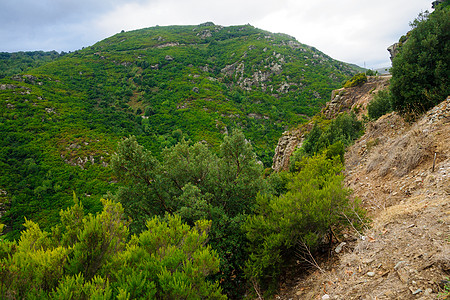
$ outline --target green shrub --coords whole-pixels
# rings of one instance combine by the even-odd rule
[[[359,73],[357,74],[356,74],[350,79],[345,83],[343,87],[346,88],[352,87],[359,86],[367,82],[367,77],[365,73]]]
[[[163,220],[157,217],[147,220],[147,229],[137,236],[129,237],[127,224],[121,204],[107,200],[103,201],[104,207],[100,214],[84,216],[82,206],[75,197],[76,205],[61,212],[61,224],[53,228],[51,232],[43,232],[36,223],[26,221],[26,228],[18,243],[0,239],[0,252],[2,259],[0,267],[0,299],[7,299],[196,299],[225,299],[217,282],[210,281],[207,277],[219,271],[219,259],[216,252],[206,245],[211,221],[201,220],[195,222],[193,227],[183,224],[180,217],[168,215]]]
[[[310,156],[321,153],[323,151],[328,147],[336,142],[341,141],[344,146],[348,146],[363,133],[363,126],[362,122],[357,120],[355,114],[344,113],[339,115],[329,123],[322,122],[323,126],[316,122],[311,130],[307,135],[303,144],[303,148],[305,153]]]
[[[342,171],[343,166],[338,157],[330,160],[323,155],[304,159],[301,164],[299,173],[292,176],[289,181],[287,187],[288,192],[278,197],[260,194],[257,198],[257,208],[255,214],[249,216],[243,226],[249,240],[250,259],[246,262],[246,274],[250,279],[258,281],[264,289],[276,284],[281,266],[288,260],[288,253],[292,253],[299,243],[306,246],[313,252],[326,243],[331,242],[331,232],[338,233],[349,225],[350,220],[355,227],[361,225],[359,217],[364,220],[364,213],[360,210],[358,201],[353,201],[349,199],[350,191],[344,187]]]
[[[446,5],[440,5],[432,14],[422,13],[412,24],[415,28],[411,30],[408,39],[393,60],[391,85],[392,101],[393,109],[403,114],[412,115],[419,114],[429,109],[445,99],[450,93],[450,68],[449,64],[450,60],[450,6]]]
[[[375,120],[387,113],[391,112],[392,110],[391,99],[391,95],[389,90],[381,90],[374,96],[373,100],[369,103],[367,108],[368,110],[368,115],[370,119]]]

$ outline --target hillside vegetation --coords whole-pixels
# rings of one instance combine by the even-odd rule
[[[386,88],[386,80],[357,74],[345,82],[353,68],[333,60],[313,48],[301,44],[286,35],[268,33],[249,26],[222,27],[206,23],[198,26],[158,27],[118,34],[90,47],[62,57],[23,74],[1,79],[2,131],[6,139],[1,146],[1,199],[6,212],[2,219],[6,224],[6,239],[0,240],[0,292],[3,298],[26,298],[179,299],[269,297],[274,295],[286,270],[309,264],[325,272],[315,258],[321,253],[329,253],[335,242],[368,228],[368,220],[359,200],[344,183],[344,164],[354,163],[354,159],[343,154],[366,129],[358,118],[368,105],[351,96],[352,91],[367,91],[373,99],[375,90]],[[295,152],[289,171],[275,172],[263,168],[269,164],[273,140],[284,130],[312,116],[325,98],[333,100],[305,128],[304,141]],[[413,171],[421,161],[429,158],[429,146],[414,148],[420,133],[408,134],[408,139],[392,141],[392,156],[370,159],[388,172],[400,176]],[[404,161],[398,154],[405,147],[408,152],[419,152],[419,157],[405,160],[406,169],[395,166]],[[25,229],[18,240],[21,221],[25,218]],[[378,146],[375,140],[366,143],[366,148]],[[345,88],[324,96],[343,84]],[[310,295],[318,296],[314,289]]]
[[[110,170],[107,166],[119,140],[131,134],[160,160],[163,148],[172,146],[184,139],[205,143],[217,153],[224,134],[240,127],[251,142],[259,160],[269,167],[278,137],[284,130],[312,116],[327,99],[332,89],[338,87],[345,78],[354,72],[354,67],[334,60],[314,48],[302,44],[287,35],[269,33],[248,25],[227,27],[207,23],[197,26],[180,26],[158,27],[119,33],[92,46],[57,58],[55,53],[43,54],[36,69],[24,62],[26,57],[40,57],[40,53],[5,54],[3,62],[5,78],[0,79],[1,130],[0,153],[0,189],[7,194],[7,212],[2,219],[8,236],[17,237],[25,216],[40,222],[46,229],[58,220],[58,210],[70,204],[72,190],[76,192],[89,212],[100,211],[100,197],[109,190],[115,190]],[[27,70],[25,74],[9,76],[18,69]]]

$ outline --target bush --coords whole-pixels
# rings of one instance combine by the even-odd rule
[[[350,79],[345,83],[343,87],[346,88],[357,86],[364,84],[366,81],[367,83],[367,77],[365,73],[360,73],[356,74]]]
[[[342,171],[343,166],[338,157],[329,160],[323,155],[304,159],[300,165],[301,171],[291,177],[287,186],[288,192],[278,197],[260,194],[257,198],[257,208],[255,214],[249,216],[243,226],[249,240],[250,258],[246,264],[246,276],[261,283],[263,288],[274,286],[279,275],[281,266],[288,260],[287,253],[292,253],[300,243],[313,251],[327,243],[331,242],[331,232],[338,233],[349,224],[349,219],[354,227],[361,225],[359,217],[364,218],[358,202],[349,200],[350,190],[344,188]]]
[[[391,99],[391,95],[389,90],[381,90],[374,96],[373,100],[369,103],[367,108],[368,110],[368,114],[369,118],[375,120],[387,113],[391,112],[392,110]]]
[[[449,82],[450,78],[450,8],[447,3],[446,5],[441,5],[431,14],[421,14],[412,24],[415,28],[411,30],[408,39],[393,60],[391,86],[393,109],[403,114],[413,114],[421,113],[429,109],[445,99],[450,93],[450,86]]]
[[[206,245],[211,221],[199,220],[192,227],[182,223],[180,217],[167,215],[164,222],[161,218],[156,217],[147,221],[147,229],[138,236],[130,236],[121,204],[106,200],[101,214],[84,216],[82,206],[75,197],[76,205],[61,212],[61,223],[50,232],[43,232],[36,223],[25,221],[26,228],[18,243],[0,240],[0,299],[109,299],[113,298],[128,299],[225,299],[218,284],[205,278],[219,271],[219,260],[216,252]]]

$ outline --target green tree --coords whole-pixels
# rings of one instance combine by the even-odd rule
[[[242,266],[247,258],[245,236],[240,228],[246,214],[252,213],[258,191],[264,193],[269,189],[263,177],[263,165],[258,161],[250,143],[239,130],[233,130],[230,135],[225,136],[218,155],[212,153],[208,146],[202,143],[191,144],[184,140],[172,147],[164,149],[160,163],[132,137],[126,139],[119,144],[117,154],[112,157],[112,167],[122,186],[114,197],[123,204],[127,215],[133,219],[133,232],[139,233],[144,228],[145,220],[157,216],[162,216],[166,213],[174,213],[182,217],[182,220],[191,225],[203,218],[212,220],[209,244],[217,251],[221,259],[221,273],[220,278],[226,291],[236,295],[242,287],[239,283]]]
[[[27,220],[25,224],[26,229],[18,242],[0,241],[0,294],[2,299],[177,299],[225,299],[217,282],[206,279],[219,270],[219,259],[215,251],[206,245],[211,221],[202,220],[196,221],[192,227],[182,222],[180,217],[168,215],[163,219],[155,217],[147,221],[146,228],[139,236],[134,235],[129,239],[127,221],[124,217],[122,205],[108,200],[103,201],[104,206],[101,214],[84,216],[82,204],[75,198],[76,204],[61,213],[61,224],[53,228],[51,232],[43,232],[36,223]]]
[[[450,87],[449,83],[450,73],[450,7],[447,0],[446,4],[440,5],[432,14],[423,14],[412,23],[413,28],[408,35],[408,39],[403,45],[400,51],[393,60],[391,86],[393,109],[401,113],[408,114],[420,113],[427,110],[445,99],[450,93]]]
[[[370,102],[367,107],[368,113],[369,118],[375,120],[387,113],[388,113],[392,111],[391,96],[390,90],[380,90],[374,97]]]
[[[299,249],[299,245],[303,245],[313,252],[326,242],[330,243],[332,239],[332,232],[337,234],[351,222],[354,226],[358,226],[359,217],[364,218],[357,201],[349,200],[350,190],[346,189],[343,184],[342,165],[338,157],[331,160],[322,155],[304,159],[301,164],[301,171],[292,176],[287,186],[288,192],[278,197],[267,195],[258,195],[257,200],[257,208],[255,214],[248,216],[243,226],[249,240],[250,257],[246,265],[246,273],[248,277],[261,283],[263,288],[273,287],[277,281],[282,266],[287,261],[289,256]]]

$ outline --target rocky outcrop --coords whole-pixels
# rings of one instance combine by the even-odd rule
[[[325,118],[330,119],[335,118],[339,113],[352,111],[356,113],[359,118],[367,114],[367,105],[378,91],[388,88],[390,76],[369,76],[367,81],[364,85],[355,87],[338,89],[332,92],[331,101],[329,101],[321,113]],[[290,131],[284,132],[277,145],[273,159],[272,169],[277,172],[288,169],[291,155],[297,148],[301,147],[306,134],[310,131],[313,125],[312,120],[310,122]]]
[[[301,147],[304,137],[304,135],[302,135],[302,131],[298,130],[299,131],[288,131],[284,132],[282,136],[279,140],[277,146],[275,150],[275,154],[273,158],[273,164],[272,168],[277,172],[283,170],[287,170],[289,167],[289,161],[290,157],[295,150],[299,147]]]
[[[322,112],[325,117],[329,119],[333,118],[338,114],[342,112],[348,112],[353,110],[360,119],[365,114],[367,114],[367,104],[372,100],[374,95],[380,90],[386,89],[389,84],[390,77],[392,76],[389,75],[385,76],[368,76],[368,80],[364,85],[347,88],[343,88],[333,91],[331,97],[331,101],[328,102]]]
[[[388,47],[387,50],[390,54],[390,57],[391,63],[397,54],[398,54],[401,47],[401,43],[394,43],[394,44]]]

